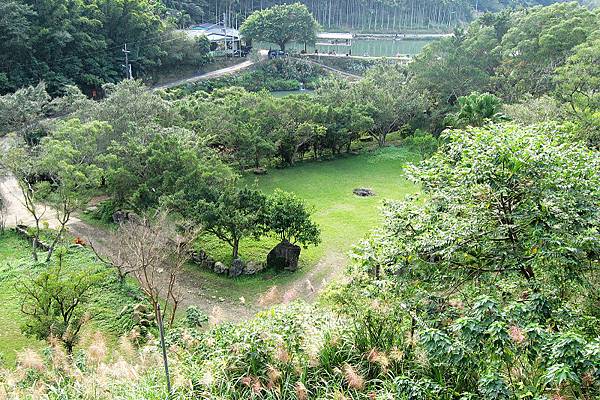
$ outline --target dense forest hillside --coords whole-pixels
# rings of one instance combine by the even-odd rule
[[[327,29],[347,29],[372,32],[379,31],[397,32],[398,30],[417,29],[447,29],[459,23],[471,20],[474,12],[496,11],[508,7],[547,5],[558,1],[547,0],[391,0],[301,0],[300,2],[308,6],[320,24]],[[221,19],[224,13],[228,15],[230,25],[240,24],[253,10],[270,7],[276,4],[290,3],[284,0],[246,0],[236,1],[204,0],[203,14],[193,13],[199,9],[190,7],[191,3],[198,5],[198,1],[182,0],[168,0],[169,4],[176,8],[192,10],[193,17],[211,21]]]
[[[253,11],[288,2],[281,0],[163,0],[159,1],[103,0],[78,1],[57,0],[5,0],[0,3],[0,94],[12,92],[21,87],[45,81],[50,92],[54,97],[67,85],[77,85],[91,97],[103,84],[117,82],[125,77],[125,44],[129,45],[127,54],[132,67],[132,75],[137,78],[145,78],[186,65],[196,69],[206,62],[207,43],[190,40],[175,30],[195,23],[225,21],[230,26],[239,26]],[[553,1],[477,0],[368,0],[303,0],[324,29],[339,29],[368,32],[394,32],[416,30],[435,30],[448,31],[461,24],[470,21],[477,12],[493,11],[512,6],[548,3]]]
[[[0,4],[0,93],[10,92],[18,88],[44,80],[54,96],[64,85],[75,84],[92,95],[91,90],[109,82],[117,82],[125,77],[125,63],[124,44],[128,43],[129,59],[135,77],[142,77],[177,64],[187,63],[199,65],[203,62],[203,48],[173,31],[173,25],[167,8],[159,2],[144,0],[95,0],[91,1],[43,0],[2,0]]]
[[[0,21],[12,36],[1,41],[3,69],[11,80],[23,72],[23,82],[49,79],[0,96],[0,391],[0,400],[178,399],[243,400],[596,400],[600,398],[600,14],[573,1],[483,14],[434,43],[406,64],[390,60],[375,62],[360,76],[329,73],[302,57],[276,57],[239,74],[163,90],[149,90],[142,80],[126,79],[101,86],[105,96],[93,101],[69,82],[98,84],[85,71],[92,71],[98,79],[118,79],[120,15],[129,17],[132,58],[154,31],[167,33],[174,26],[172,1],[165,8],[140,0],[11,0],[1,5]],[[258,41],[275,27],[282,44],[316,34],[314,29],[292,36],[287,28],[316,26],[306,5],[296,4],[269,8],[246,20],[244,29]],[[168,59],[158,47],[147,54],[147,68]],[[310,89],[282,95],[268,90],[290,84]],[[96,51],[116,57],[104,65]],[[204,5],[194,10],[208,18]]]

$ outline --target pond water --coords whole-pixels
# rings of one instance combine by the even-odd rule
[[[391,57],[399,55],[414,55],[419,54],[422,50],[432,40],[412,40],[408,39],[404,40],[385,39],[354,39],[351,48],[353,55],[360,56],[368,56]],[[333,50],[338,54],[347,54],[349,47],[337,45],[339,46],[316,46],[320,53],[328,53]],[[255,47],[267,49],[279,49],[277,45],[266,43],[257,43]],[[300,51],[304,49],[304,44],[294,44],[288,45],[288,51]],[[307,50],[314,54],[315,46],[309,46]]]
[[[292,91],[274,91],[270,93],[276,98],[280,98],[292,95],[306,95],[313,96],[315,92],[312,90],[296,90]]]

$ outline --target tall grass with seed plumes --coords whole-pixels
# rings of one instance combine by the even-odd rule
[[[137,348],[128,337],[121,338],[117,347],[110,352],[102,334],[96,333],[89,338],[89,345],[72,355],[68,355],[57,341],[50,341],[49,346],[41,351],[26,349],[18,353],[16,367],[12,369],[0,369],[0,400],[27,399],[35,400],[40,399],[121,399],[125,400],[152,399],[165,399],[164,380],[161,369],[162,363],[158,348],[150,343],[147,347]],[[175,362],[174,371],[179,372]],[[177,382],[177,385],[190,383]]]
[[[508,392],[502,373],[510,374],[512,380],[528,385],[539,394],[558,397],[578,390],[585,395],[598,393],[600,368],[600,340],[588,340],[577,334],[551,331],[518,325],[487,321],[489,327],[483,331],[472,330],[467,322],[480,321],[474,317],[459,318],[447,332],[437,329],[427,329],[411,332],[410,325],[396,324],[398,338],[391,342],[385,338],[381,343],[390,345],[366,347],[374,341],[356,333],[356,329],[367,329],[348,316],[332,313],[321,307],[291,303],[263,313],[245,323],[209,325],[205,330],[180,326],[168,331],[167,342],[173,391],[169,399],[245,400],[250,399],[281,400],[378,400],[411,399],[454,400],[457,393],[471,393],[482,396],[473,398],[502,398],[489,395]],[[0,371],[0,399],[67,399],[71,400],[112,399],[166,399],[164,372],[158,342],[152,339],[140,349],[130,338],[122,337],[116,349],[110,349],[102,335],[94,334],[82,343],[90,343],[81,351],[69,357],[56,342],[43,351],[26,350],[18,354],[17,369]],[[494,354],[519,358],[507,370],[494,373],[487,370]],[[582,373],[578,386],[565,383],[560,367],[570,360]],[[493,312],[494,318],[505,319],[505,312]],[[535,346],[536,352],[523,351]]]

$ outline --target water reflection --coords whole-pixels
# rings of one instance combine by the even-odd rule
[[[381,56],[391,57],[399,55],[414,55],[419,54],[422,50],[431,41],[423,40],[404,40],[382,39],[354,39],[351,48],[340,45],[336,46],[308,46],[307,50],[311,53],[315,53],[315,47],[318,52],[322,54],[327,54],[334,51],[337,54],[347,54],[350,48],[354,56]],[[292,44],[287,46],[288,51],[300,51],[304,49],[304,44]],[[265,43],[257,43],[255,47],[264,48],[269,48],[278,49],[277,45]]]

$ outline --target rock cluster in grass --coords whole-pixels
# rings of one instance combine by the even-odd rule
[[[155,316],[152,310],[145,304],[140,303],[133,305],[128,305],[124,306],[119,315],[120,316],[129,315],[134,325],[131,331],[135,331],[140,337],[144,337],[148,334],[148,329],[155,324]]]
[[[113,213],[112,218],[113,222],[116,224],[120,224],[129,221],[134,221],[132,222],[140,221],[140,217],[138,215],[131,211],[122,210],[118,210]]]
[[[250,261],[246,263],[239,258],[233,261],[229,266],[222,262],[216,261],[202,250],[198,250],[191,253],[190,257],[193,262],[218,274],[228,275],[230,277],[237,277],[243,275],[253,275],[265,270],[265,264],[260,262]]]
[[[357,196],[362,197],[366,197],[375,196],[375,192],[372,189],[368,188],[357,188],[353,190],[353,193]]]

